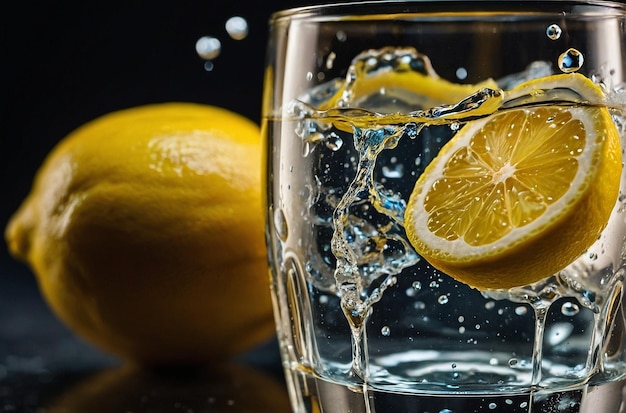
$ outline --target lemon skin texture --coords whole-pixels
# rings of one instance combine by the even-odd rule
[[[78,334],[99,347],[124,359],[143,364],[172,364],[214,360],[235,355],[269,338],[274,332],[264,237],[264,221],[261,200],[261,140],[258,126],[242,116],[214,106],[185,103],[164,103],[126,109],[100,117],[75,130],[54,148],[38,172],[31,192],[8,224],[5,235],[11,253],[31,266],[44,297],[59,318]]]

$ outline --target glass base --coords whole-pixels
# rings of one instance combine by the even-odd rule
[[[622,401],[625,381],[619,381],[589,384],[573,388],[553,390],[544,389],[533,392],[509,394],[464,394],[460,391],[447,394],[403,393],[374,389],[367,386],[351,386],[322,379],[310,373],[294,370],[287,370],[286,375],[295,413],[363,413],[400,412],[423,413],[463,413],[486,412],[511,413],[626,413],[626,407]]]

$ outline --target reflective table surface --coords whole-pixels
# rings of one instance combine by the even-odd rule
[[[269,413],[290,413],[276,342],[270,341],[233,360],[225,361],[223,365],[209,365],[147,370],[125,364],[113,357],[103,353],[78,338],[55,318],[41,298],[34,280],[29,274],[16,275],[1,267],[0,296],[0,412],[37,413],[149,413],[173,412],[196,413],[242,412]]]

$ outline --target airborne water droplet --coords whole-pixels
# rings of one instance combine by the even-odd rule
[[[248,26],[247,22],[244,18],[237,16],[233,16],[227,20],[225,24],[225,28],[232,39],[237,40],[241,40],[247,37],[248,33]]]
[[[562,30],[560,26],[556,24],[552,24],[547,27],[546,32],[546,34],[550,40],[558,40],[562,34]]]
[[[559,56],[558,63],[560,70],[565,73],[569,73],[578,71],[582,66],[584,62],[584,57],[582,53],[576,49],[571,48]]]
[[[218,38],[207,36],[203,36],[196,41],[195,48],[198,55],[202,58],[206,60],[210,60],[218,57],[221,51],[221,43]]]

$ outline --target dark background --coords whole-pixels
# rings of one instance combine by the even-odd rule
[[[0,98],[0,230],[3,234],[8,220],[29,192],[34,175],[49,151],[71,131],[86,122],[112,111],[155,102],[184,101],[212,104],[233,110],[259,123],[268,18],[273,11],[308,4],[301,0],[252,0],[56,1],[7,0],[0,7]],[[34,411],[41,400],[91,371],[117,362],[74,337],[52,314],[40,296],[34,277],[26,266],[10,257],[3,236],[0,245],[0,405],[7,411]],[[204,61],[195,52],[195,41],[202,36],[215,36],[222,42],[221,55],[215,59],[213,71],[204,70]],[[226,19],[239,15],[248,21],[249,35],[243,40],[231,40],[224,27]],[[278,363],[271,343],[267,363]]]
[[[154,1],[12,1],[4,2],[0,10],[1,47],[0,58],[2,75],[0,122],[0,172],[1,182],[0,223],[3,230],[7,221],[29,191],[34,174],[46,155],[59,140],[83,123],[114,110],[155,102],[188,101],[218,105],[240,113],[258,122],[260,117],[261,93],[268,18],[271,12],[282,8],[303,5],[305,1],[210,0]],[[222,53],[213,61],[214,69],[209,72],[204,69],[203,61],[195,52],[195,40],[206,35],[217,37],[222,43]],[[236,14],[248,20],[249,34],[245,39],[237,41],[230,38],[224,28],[225,21]],[[3,244],[0,257],[1,273],[23,270],[9,258]],[[7,279],[0,279],[1,285],[6,285]]]

